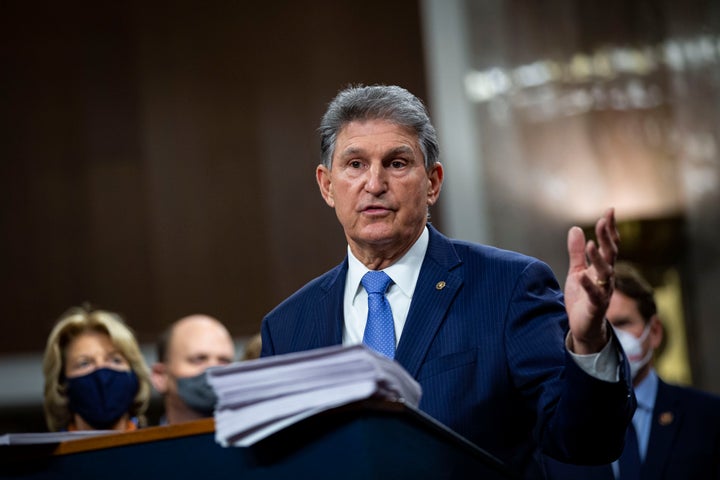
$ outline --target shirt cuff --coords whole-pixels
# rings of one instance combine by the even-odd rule
[[[568,332],[565,343],[568,351],[578,366],[589,375],[600,380],[611,382],[618,382],[620,378],[620,374],[619,369],[620,365],[620,361],[616,352],[618,351],[614,336],[610,335],[610,339],[600,352],[594,354],[582,355],[574,353],[571,348],[572,344],[572,338]]]

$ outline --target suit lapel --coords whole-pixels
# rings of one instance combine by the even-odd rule
[[[295,332],[293,340],[296,350],[304,350],[340,344],[342,343],[342,336],[344,316],[343,309],[343,299],[347,267],[347,257],[344,262],[328,273],[319,286],[325,294],[313,300],[313,304],[307,306],[307,318],[303,318]]]
[[[650,479],[661,478],[666,463],[671,453],[679,427],[682,421],[682,411],[679,407],[675,389],[659,379],[656,401],[652,416],[652,421],[646,457],[642,471],[642,477]]]
[[[403,332],[397,349],[395,359],[415,378],[425,357],[434,337],[463,282],[463,277],[449,270],[461,263],[451,243],[428,224],[430,235],[427,253],[423,262]]]
[[[423,263],[395,358],[412,376],[416,376],[435,335],[463,282],[463,277],[449,270],[460,264],[460,260],[449,240],[428,224],[430,236],[427,252]],[[315,319],[332,319],[332,321],[303,321],[295,332],[293,341],[296,350],[303,350],[341,344],[344,318],[343,300],[348,264],[346,260],[329,273],[319,286],[325,294],[308,307],[309,314]]]

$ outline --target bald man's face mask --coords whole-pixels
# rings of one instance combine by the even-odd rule
[[[177,386],[178,394],[183,401],[191,408],[197,412],[209,417],[213,415],[217,399],[215,392],[208,382],[207,377],[205,372],[195,376],[180,378],[177,379]]]

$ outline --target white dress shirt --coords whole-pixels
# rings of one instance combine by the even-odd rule
[[[383,270],[393,281],[385,294],[391,306],[395,328],[395,340],[397,346],[403,330],[429,241],[429,231],[424,227],[422,234],[406,254],[391,266]],[[348,245],[348,270],[345,287],[344,300],[344,312],[343,345],[350,345],[362,343],[368,312],[367,293],[360,283],[362,277],[370,270],[354,256]]]

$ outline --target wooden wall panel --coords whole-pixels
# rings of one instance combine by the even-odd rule
[[[424,97],[425,89],[418,7],[415,1],[326,2],[310,2],[104,2],[75,2],[71,4],[11,2],[0,21],[3,30],[0,168],[1,213],[0,292],[5,318],[5,335],[0,336],[0,354],[41,350],[53,322],[67,307],[86,301],[124,314],[142,342],[151,342],[170,321],[196,311],[217,315],[238,337],[256,332],[263,315],[308,280],[343,259],[344,238],[331,210],[323,204],[314,181],[314,168],[319,160],[316,127],[326,104],[340,88],[350,83],[398,83]]]

